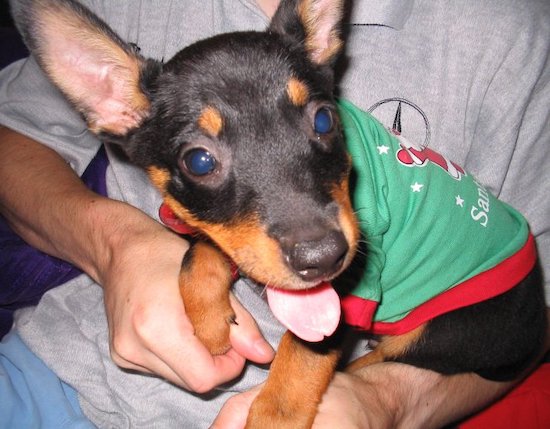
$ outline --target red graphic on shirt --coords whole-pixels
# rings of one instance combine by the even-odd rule
[[[423,167],[430,161],[443,169],[452,177],[457,180],[461,180],[462,176],[466,174],[464,170],[458,165],[454,163],[444,156],[428,148],[416,146],[406,140],[406,139],[394,132],[400,143],[401,149],[396,153],[397,158],[403,165]]]
[[[402,136],[402,102],[406,100],[399,100],[394,120],[393,125],[389,130],[398,140],[401,146],[396,155],[399,162],[404,165],[410,167],[423,167],[430,161],[443,169],[452,177],[457,180],[461,180],[462,176],[466,174],[464,170],[458,165],[454,163],[444,156],[428,148],[427,144],[429,141],[429,128],[427,118],[419,107],[409,102],[405,102],[423,116],[428,134],[426,145],[423,146],[414,144],[410,142]]]

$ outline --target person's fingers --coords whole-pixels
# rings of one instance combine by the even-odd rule
[[[236,351],[232,349],[223,355],[213,357],[194,334],[191,324],[185,314],[183,305],[181,301],[170,304],[165,303],[162,313],[149,308],[137,317],[142,322],[134,326],[134,334],[121,336],[122,340],[118,340],[114,337],[112,351],[113,359],[117,364],[126,368],[159,375],[168,380],[189,390],[197,392],[205,392],[238,376],[242,371],[246,359]]]
[[[258,363],[268,363],[272,361],[275,353],[272,347],[263,337],[254,319],[250,314],[232,294],[230,296],[231,304],[236,314],[236,324],[231,325],[230,334],[230,340],[233,347],[240,355],[251,361]]]
[[[252,403],[260,391],[262,384],[246,392],[235,395],[226,401],[215,420],[209,429],[243,429],[245,426],[249,410]]]
[[[139,357],[134,360],[127,358],[120,354],[112,354],[115,363],[124,368],[150,374],[155,374],[188,390],[200,393],[206,392],[217,386],[233,379],[241,373],[245,363],[245,358],[232,349],[222,356],[212,356],[200,341],[183,336],[179,338],[172,336],[171,341],[164,342],[153,347],[142,347],[139,351]],[[176,344],[171,344],[172,340]]]
[[[147,350],[143,349],[139,360],[143,362],[143,364],[139,364],[131,361],[116,353],[112,352],[111,355],[113,361],[122,368],[141,373],[155,375],[160,377],[184,388],[190,391],[190,388],[184,380],[180,378],[178,374],[174,371],[154,354]]]
[[[157,375],[173,383],[193,392],[202,393],[209,391],[219,385],[236,378],[242,371],[245,361],[244,357],[232,349],[222,356],[212,356],[200,342],[193,345],[187,343],[188,351],[176,350],[170,352],[168,346],[163,345],[162,350],[156,353],[145,348],[140,351],[140,364],[131,361],[119,356],[115,359],[115,363],[124,368],[144,373]]]
[[[233,379],[240,375],[244,367],[246,360],[238,353],[233,348],[223,355],[213,356],[210,353],[196,337],[187,340],[187,346],[185,350],[181,350],[180,357],[167,356],[164,361],[183,379],[192,391],[199,393],[203,393],[209,391],[217,386]]]
[[[183,304],[176,301],[173,305],[168,305],[162,313],[157,312],[149,306],[133,304],[146,295],[141,293],[138,298],[128,295],[128,302],[126,306],[118,306],[119,311],[113,311],[109,325],[110,331],[110,350],[112,360],[119,366],[123,368],[148,373],[154,373],[179,385],[185,382],[158,358],[158,352],[155,348],[162,348],[167,342],[172,334],[179,336],[188,329],[192,332],[191,325],[186,326],[185,318],[180,316],[184,312]],[[161,324],[165,330],[164,335],[161,330]]]

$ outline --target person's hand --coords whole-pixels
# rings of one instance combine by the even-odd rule
[[[422,429],[442,427],[460,419],[489,404],[501,396],[513,386],[513,382],[499,383],[485,380],[473,374],[460,374],[452,376],[444,376],[435,372],[397,363],[382,363],[361,369],[351,374],[337,372],[319,406],[319,410],[313,425],[313,429],[341,428],[346,429],[422,428]],[[210,429],[244,429],[249,408],[263,386],[258,386],[251,390],[234,396],[225,403]]]
[[[272,360],[274,352],[263,338],[250,314],[232,296],[232,304],[237,316],[237,324],[231,326],[231,343],[233,347],[224,355],[212,356],[193,333],[193,328],[187,317],[179,291],[177,278],[184,254],[188,247],[186,242],[174,234],[150,223],[150,219],[144,219],[139,224],[140,231],[126,231],[113,254],[113,259],[102,281],[105,293],[105,302],[110,331],[111,353],[114,362],[122,367],[159,375],[172,382],[194,392],[205,392],[238,376],[241,372],[247,359],[260,363],[266,363]]]
[[[384,411],[384,404],[376,403],[376,398],[371,398],[371,406],[365,406],[368,397],[361,395],[368,395],[369,391],[365,391],[365,385],[363,381],[355,376],[343,373],[336,373],[334,378],[323,398],[313,425],[313,429],[361,429],[390,427],[391,416]],[[253,401],[264,385],[260,385],[248,391],[234,396],[225,403],[210,429],[244,429],[248,412]]]

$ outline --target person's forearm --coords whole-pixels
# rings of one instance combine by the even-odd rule
[[[313,425],[315,429],[331,429],[336,427],[346,429],[437,429],[461,419],[493,402],[509,390],[514,383],[502,383],[490,382],[471,374],[465,374],[449,377],[403,364],[393,363],[382,363],[363,368],[352,374],[337,372],[322,400]],[[235,427],[243,427],[250,406],[263,386],[258,386],[252,390],[236,395],[226,402],[212,426],[216,428]]]
[[[449,376],[443,376],[435,372],[423,370],[407,365],[391,363],[384,363],[364,368],[353,374],[357,376],[346,381],[359,393],[360,402],[367,407],[371,404],[377,404],[377,410],[371,410],[367,413],[372,423],[369,427],[408,428],[440,428],[470,415],[493,403],[504,395],[523,379],[523,376],[511,382],[497,382],[486,380],[472,373]],[[547,331],[546,341],[540,357],[550,349],[550,330]],[[550,309],[547,309],[547,316],[550,321]],[[525,376],[531,371],[526,371]]]
[[[70,262],[82,269],[100,283],[102,273],[110,263],[112,248],[129,233],[138,234],[141,227],[154,228],[154,222],[140,211],[125,204],[102,197],[87,189],[65,161],[54,151],[24,136],[5,128],[0,128],[0,211],[10,225],[25,241],[44,252]],[[121,233],[121,225],[124,225],[126,235]]]
[[[475,412],[502,396],[512,387],[514,383],[502,383],[490,382],[472,374],[462,374],[454,376],[446,376],[402,364],[386,363],[368,367],[356,372],[356,376],[343,380],[348,384],[347,388],[354,390],[360,403],[365,407],[362,425],[378,429],[387,428],[419,429],[440,428]]]

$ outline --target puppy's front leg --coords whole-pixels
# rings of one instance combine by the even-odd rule
[[[195,334],[213,355],[223,354],[230,349],[229,332],[231,323],[235,323],[235,314],[230,304],[229,295],[229,290],[232,284],[231,267],[227,258],[219,249],[208,243],[199,241],[194,244],[185,255],[179,277],[180,292],[182,296],[186,312],[195,330]]]
[[[282,339],[265,385],[251,407],[245,429],[309,429],[312,425],[322,398],[333,376],[339,357],[339,352],[335,349],[330,348],[324,349],[315,344],[308,344],[299,339],[291,333],[287,331]]]

